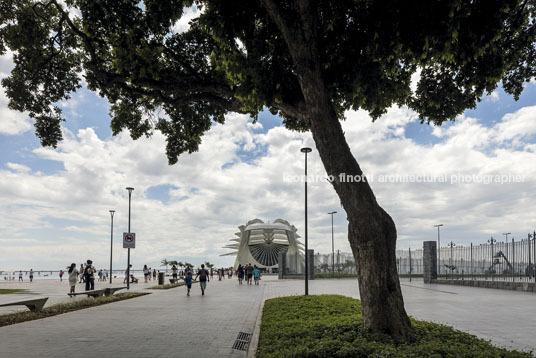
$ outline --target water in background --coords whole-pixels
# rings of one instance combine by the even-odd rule
[[[34,271],[33,281],[42,280],[59,280],[59,270],[54,271]],[[0,282],[19,281],[19,271],[0,271]],[[113,276],[118,277],[124,278],[125,274],[125,270],[113,270]],[[131,273],[136,277],[143,278],[143,270],[138,270],[130,269]],[[29,271],[22,271],[24,281],[29,281]],[[63,279],[68,281],[68,274],[67,269],[64,272]],[[95,275],[97,279],[97,276],[98,271]]]

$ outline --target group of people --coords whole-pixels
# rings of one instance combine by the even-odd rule
[[[248,265],[246,265],[242,266],[240,263],[236,271],[236,273],[238,277],[238,280],[239,284],[243,284],[244,279],[245,279],[247,284],[251,285],[252,284],[252,280],[253,278],[254,282],[255,285],[259,285],[259,281],[261,276],[261,273],[258,267],[255,265],[252,266],[250,262]]]
[[[199,279],[200,287],[203,295],[205,295],[205,291],[207,286],[207,282],[209,282],[211,277],[213,278],[214,270],[211,268],[210,272],[206,269],[204,264],[202,264],[194,279],[191,269],[187,267],[183,279],[185,281],[187,289],[187,296],[190,296],[191,287],[193,281]],[[238,279],[239,284],[243,284],[244,279],[248,285],[259,285],[259,281],[261,277],[261,270],[255,265],[248,264],[243,266],[240,264],[234,272]],[[216,270],[218,275],[218,279],[221,280],[227,272],[228,277],[231,278],[233,274],[232,268],[227,271],[222,268]],[[177,280],[177,269],[173,265],[172,270],[173,279]]]
[[[144,279],[146,284],[149,281],[147,280],[151,280],[151,276],[155,281],[156,279],[157,271],[152,269],[153,268],[146,266],[148,265],[144,265],[143,269]]]
[[[80,270],[77,269],[76,263],[72,263],[68,268],[68,277],[70,288],[70,293],[75,293],[75,290],[78,279],[80,283],[85,282],[85,291],[94,290],[95,276],[96,270],[93,264],[92,260],[88,259],[85,264],[80,264]],[[62,278],[63,274],[61,274],[60,279]],[[99,275],[99,281],[101,278]]]

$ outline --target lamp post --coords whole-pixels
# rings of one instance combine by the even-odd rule
[[[505,242],[508,243],[508,235],[512,233],[509,232],[508,233],[504,233],[501,235],[505,235]]]
[[[128,233],[130,233],[130,228],[131,208],[131,195],[134,188],[130,187],[127,187],[126,190],[128,190],[129,196],[129,201],[128,220]],[[127,289],[129,289],[130,285],[129,286],[130,280],[130,248],[128,248],[127,251]]]
[[[307,192],[307,154],[311,152],[313,149],[306,147],[301,148],[301,152],[305,154],[305,295],[308,295],[308,225]]]
[[[335,211],[327,213],[331,215],[331,216],[332,242],[332,274],[335,275],[334,264],[334,236],[333,219],[333,215],[337,213],[338,212]]]
[[[109,270],[110,279],[109,281],[111,285],[112,283],[112,264],[113,246],[113,221],[115,210],[109,210],[111,217],[111,242],[110,261],[110,272]]]
[[[438,240],[437,238],[438,245],[437,249],[438,255],[438,277],[440,274],[440,269],[441,265],[440,260],[440,227],[444,225],[442,224],[436,224],[438,225],[434,225],[434,227],[437,227],[438,231]]]

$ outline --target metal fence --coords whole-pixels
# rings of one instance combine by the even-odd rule
[[[440,278],[456,279],[485,280],[536,281],[536,242],[535,238],[536,232],[532,232],[526,239],[499,242],[491,237],[487,243],[479,244],[461,245],[451,242],[445,247],[441,247],[438,251],[438,274]]]
[[[397,270],[398,274],[402,276],[409,275],[423,275],[423,249],[410,249],[405,250],[396,250],[396,256]]]

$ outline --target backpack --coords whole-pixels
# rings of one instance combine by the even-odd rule
[[[203,270],[200,270],[199,275],[200,281],[206,281],[207,277],[207,271],[205,269],[201,269]]]
[[[93,270],[92,266],[87,266],[85,269],[84,273],[87,278],[88,276],[88,278],[92,276],[93,272]]]

